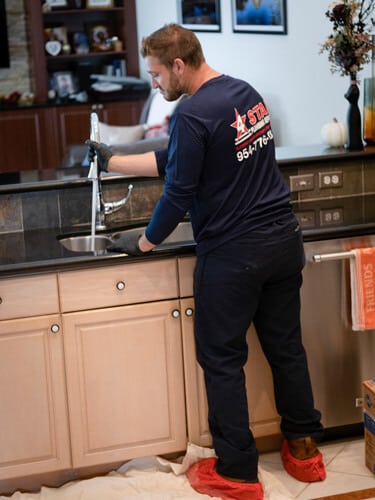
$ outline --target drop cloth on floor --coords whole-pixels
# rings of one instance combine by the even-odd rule
[[[186,455],[174,462],[158,457],[148,457],[132,460],[126,463],[118,469],[105,476],[100,476],[85,480],[73,481],[58,488],[43,487],[39,493],[24,493],[16,492],[10,497],[0,496],[0,500],[120,500],[169,500],[220,499],[199,494],[192,489],[185,474],[190,465],[203,458],[215,456],[213,449],[199,447],[189,443]],[[259,474],[265,493],[265,500],[290,500],[290,495],[283,485],[272,474],[260,469]]]

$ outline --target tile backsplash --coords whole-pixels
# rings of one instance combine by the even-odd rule
[[[91,185],[85,186],[72,186],[68,188],[23,192],[14,194],[0,194],[0,233],[13,233],[36,229],[57,228],[63,231],[76,230],[89,228],[91,223]],[[150,218],[154,207],[161,195],[164,183],[159,179],[153,180],[137,181],[134,186],[130,199],[126,205],[113,214],[106,216],[106,221],[109,227],[118,226]],[[103,186],[103,194],[105,201],[117,201],[126,196],[129,181],[112,183],[106,182]]]

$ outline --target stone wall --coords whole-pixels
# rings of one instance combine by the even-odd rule
[[[30,75],[30,71],[28,45],[28,41],[26,23],[26,14],[23,0],[6,0],[6,10],[8,33],[10,56],[10,68],[0,68],[0,96],[7,96],[16,90],[21,93],[32,92],[32,83]]]

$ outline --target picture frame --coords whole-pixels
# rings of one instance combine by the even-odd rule
[[[61,98],[65,98],[72,94],[76,91],[75,85],[72,72],[68,71],[61,71],[53,73],[57,95]]]
[[[282,35],[287,35],[287,0],[231,0],[232,17],[233,25],[233,32],[242,33],[275,34]]]
[[[103,8],[113,7],[115,5],[114,4],[113,0],[86,0],[86,8],[90,9]]]
[[[111,38],[111,34],[109,28],[106,24],[94,23],[85,23],[85,31],[88,37],[90,48],[92,52],[101,52],[107,51],[111,49],[111,44],[107,42],[109,42]]]
[[[194,0],[177,0],[177,15],[178,23],[184,27],[193,31],[212,32],[221,32],[221,23],[220,0],[192,1]]]

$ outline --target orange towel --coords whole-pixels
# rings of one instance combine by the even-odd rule
[[[354,256],[350,260],[351,291],[352,307],[352,328],[357,331],[360,330],[375,329],[375,248],[364,248],[362,249],[351,250]]]

